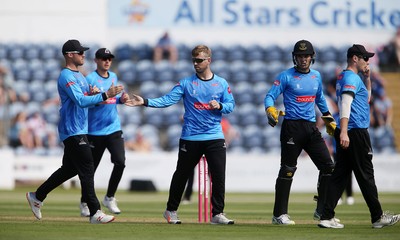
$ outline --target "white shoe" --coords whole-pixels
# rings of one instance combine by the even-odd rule
[[[42,218],[41,209],[42,205],[43,207],[43,202],[40,201],[36,199],[36,193],[34,192],[27,192],[26,195],[26,197],[33,213],[35,217],[39,220]]]
[[[90,211],[86,202],[81,202],[79,206],[80,208],[80,215],[83,217],[89,217],[90,215]]]
[[[351,197],[347,197],[346,202],[347,205],[353,205],[355,201],[353,197],[349,196]]]
[[[121,212],[117,205],[117,201],[115,197],[109,197],[105,196],[102,203],[103,203],[103,205],[109,209],[109,211],[115,214],[120,214]]]
[[[165,212],[163,214],[164,218],[166,219],[169,224],[181,224],[181,222],[178,217],[178,215],[176,211],[171,211],[165,210]]]
[[[295,225],[295,222],[291,220],[289,215],[287,214],[283,214],[278,217],[273,216],[272,220],[272,224],[281,225]]]
[[[321,216],[321,214],[320,214],[316,211],[315,210],[313,217],[313,219],[319,221]],[[340,221],[340,219],[336,218],[334,218],[335,221],[339,223]]]
[[[387,212],[386,212],[384,213],[383,213],[380,219],[372,224],[372,227],[375,228],[382,228],[386,226],[390,226],[395,224],[396,223],[400,220],[400,214],[394,215]]]
[[[329,220],[321,220],[319,224],[317,225],[321,228],[335,228],[339,229],[340,228],[344,228],[344,225],[339,223],[334,219],[336,218],[333,218]]]
[[[104,224],[109,223],[115,220],[115,217],[111,215],[107,215],[103,212],[101,210],[97,210],[96,214],[90,217],[90,223],[95,224]]]
[[[231,220],[227,218],[226,217],[224,213],[221,213],[216,215],[211,218],[211,224],[230,224],[228,225],[234,224],[234,220]]]

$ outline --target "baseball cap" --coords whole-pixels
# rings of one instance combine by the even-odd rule
[[[313,46],[309,41],[305,40],[299,40],[295,45],[292,54],[295,55],[303,54],[307,55],[311,55],[315,54]]]
[[[350,58],[355,55],[369,58],[374,56],[375,54],[376,53],[368,52],[363,45],[356,44],[352,44],[354,45],[348,49],[347,54],[347,58]]]
[[[109,49],[103,48],[101,48],[96,51],[95,56],[98,59],[109,58],[113,58],[115,57],[111,52]]]
[[[83,47],[78,40],[72,39],[64,43],[64,44],[62,48],[62,53],[65,54],[68,52],[81,52],[85,51],[89,49],[88,47]]]

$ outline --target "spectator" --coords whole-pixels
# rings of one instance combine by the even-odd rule
[[[32,150],[35,147],[34,142],[33,135],[28,126],[27,125],[27,114],[22,111],[17,113],[15,117],[12,119],[9,134],[9,145],[13,148],[21,147]]]
[[[177,62],[178,58],[178,51],[175,45],[175,44],[170,37],[168,32],[165,32],[159,40],[154,48],[153,59],[154,63],[158,63],[159,62],[166,56],[169,60],[173,64]]]
[[[400,27],[398,27],[395,34],[393,38],[388,44],[383,46],[378,52],[379,58],[379,64],[381,71],[400,71]]]
[[[28,118],[27,122],[27,126],[32,133],[33,135],[35,148],[53,148],[57,146],[57,135],[54,128],[45,121],[40,112],[35,112]]]
[[[125,145],[128,150],[132,150],[138,152],[149,152],[152,150],[150,142],[146,139],[140,130],[137,130],[133,139],[129,140],[125,140]]]
[[[11,103],[17,101],[17,96],[16,92],[12,88],[14,80],[13,76],[9,69],[4,66],[0,66],[0,147],[7,144],[7,137],[10,124],[9,107]]]

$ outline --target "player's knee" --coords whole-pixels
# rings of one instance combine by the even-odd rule
[[[288,179],[292,179],[296,170],[297,170],[297,167],[291,167],[284,165],[282,166],[281,166],[278,177],[281,178]]]
[[[334,170],[335,164],[333,163],[328,165],[327,165],[320,169],[320,173],[322,176],[326,175],[324,176],[328,176],[332,175],[332,174]]]

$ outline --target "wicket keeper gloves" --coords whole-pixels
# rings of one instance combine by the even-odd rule
[[[276,126],[278,122],[278,118],[279,116],[283,116],[285,115],[284,111],[278,111],[275,107],[271,106],[266,109],[266,113],[268,118],[268,123],[273,127],[275,127]]]
[[[321,116],[321,117],[324,122],[326,126],[326,131],[329,135],[333,136],[334,134],[334,132],[336,128],[336,123],[332,115],[331,114],[327,114],[329,115]]]

